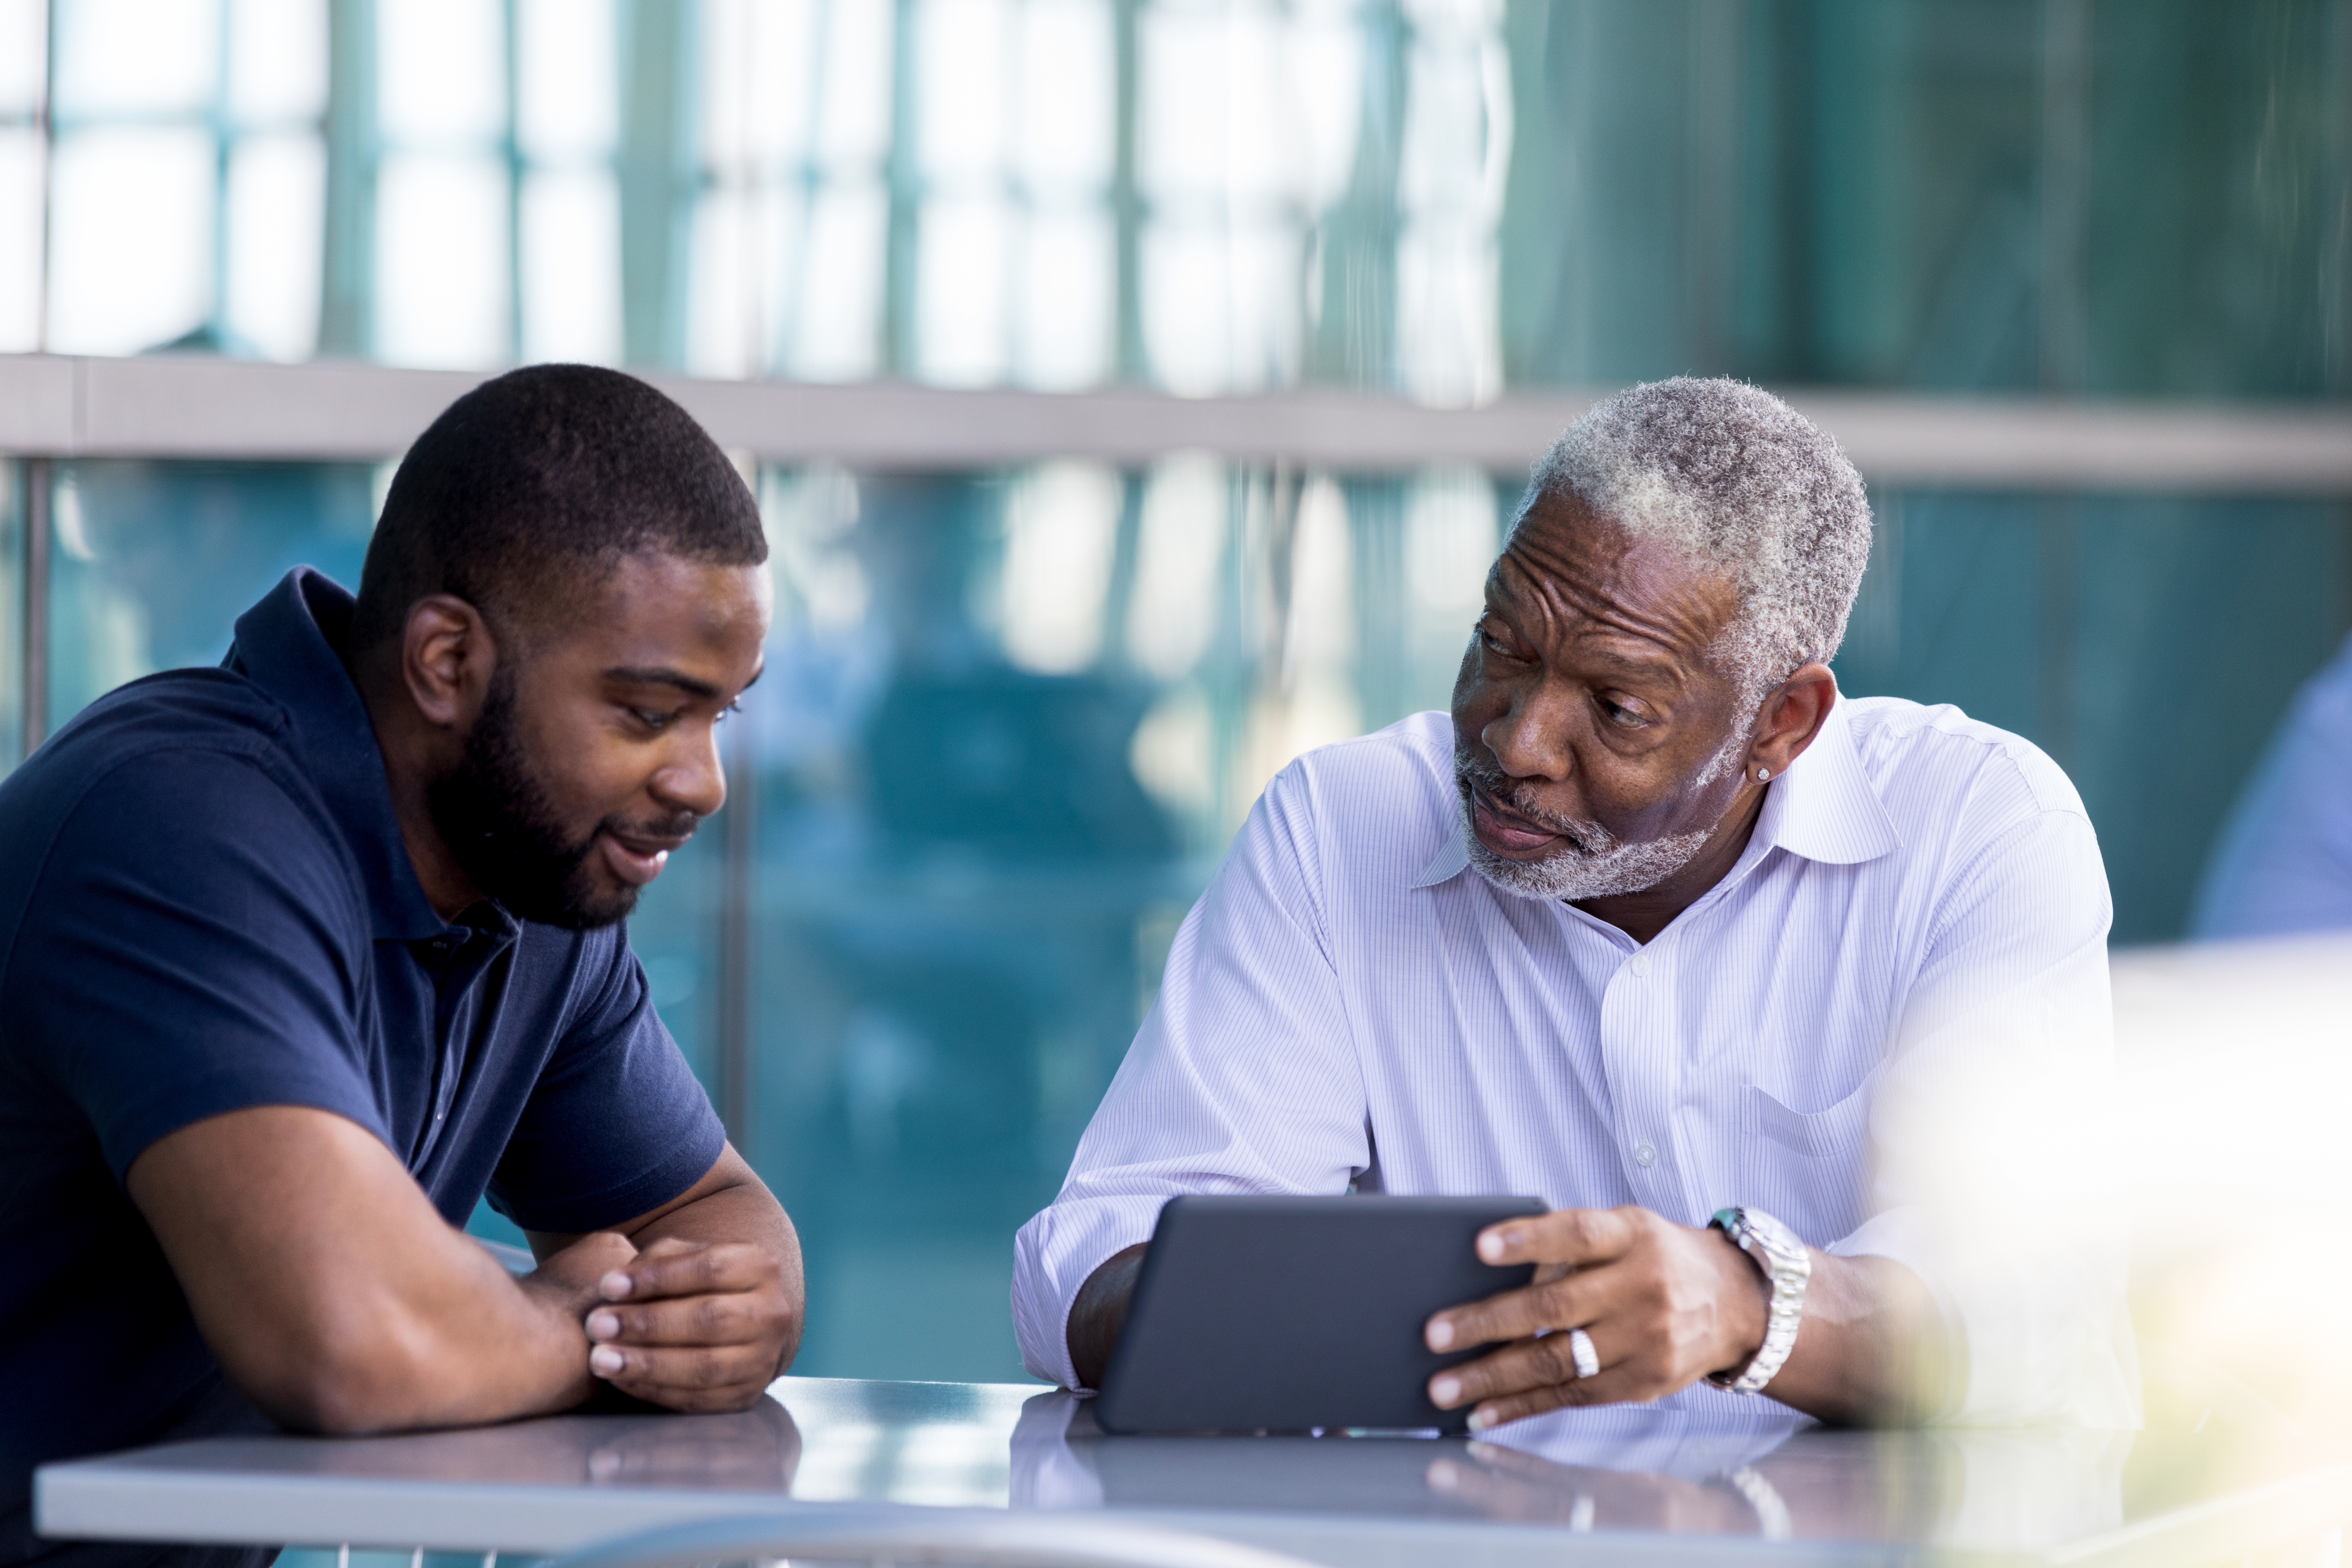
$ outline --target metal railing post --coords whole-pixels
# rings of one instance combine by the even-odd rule
[[[22,680],[22,754],[28,757],[47,736],[48,701],[48,617],[50,512],[54,484],[51,458],[36,457],[23,464],[23,644],[20,674]]]

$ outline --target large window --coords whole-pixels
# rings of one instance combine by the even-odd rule
[[[1150,1001],[1173,930],[1269,774],[1299,751],[1445,703],[1515,485],[1457,468],[1362,479],[1184,458],[1138,470],[1061,461],[976,474],[874,475],[812,466],[760,475],[780,605],[766,674],[730,732],[734,798],[653,888],[631,930],[661,1013],[804,1235],[814,1295],[805,1373],[964,1379],[1019,1376],[1004,1308],[1012,1231],[1054,1193],[1079,1132]],[[1991,722],[2039,734],[2075,775],[2099,827],[2125,942],[2177,935],[2212,829],[2285,692],[2352,626],[2352,534],[2333,503],[2002,498],[1922,492],[1883,496],[1877,549],[1839,671],[1848,689],[1958,702]],[[48,658],[53,722],[107,688],[160,667],[217,661],[239,611],[297,562],[353,582],[372,512],[370,468],[88,462],[55,469]]]
[[[732,734],[733,803],[656,886],[633,930],[658,1004],[746,1149],[803,1222],[815,1293],[805,1372],[961,1378],[1016,1373],[1003,1305],[1011,1230],[1051,1193],[1154,987],[1174,927],[1269,775],[1300,752],[1444,703],[1535,428],[1464,465],[1456,433],[1567,389],[1699,371],[1893,402],[1901,391],[2028,400],[2011,437],[2055,408],[2095,435],[2087,399],[2162,399],[2343,405],[2352,364],[2352,0],[2098,6],[2081,0],[0,0],[0,353],[184,353],[470,370],[567,358],[732,381],[928,384],[824,390],[835,407],[947,405],[981,431],[1015,405],[1065,420],[1044,443],[854,462],[745,460],[771,527],[780,611],[768,674]],[[1838,674],[1847,691],[1953,703],[2042,744],[2077,780],[2101,837],[2123,943],[2178,937],[2216,824],[2294,687],[2352,628],[2352,491],[2240,461],[2226,479],[2149,480],[2006,438],[1873,487],[1877,547]],[[221,657],[236,615],[297,562],[353,582],[397,439],[314,448],[338,463],[254,462],[258,448],[90,437],[79,383],[21,360],[0,370],[47,400],[0,479],[0,762],[125,679]],[[1275,407],[1417,433],[1393,450],[1285,461],[1250,424]],[[1207,407],[1225,416],[1202,451],[1071,436]],[[417,398],[412,378],[376,367],[336,382],[337,396]],[[1948,412],[1914,398],[1902,416],[1937,441]]]

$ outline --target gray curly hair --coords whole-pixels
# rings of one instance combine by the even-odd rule
[[[1635,536],[1659,538],[1704,568],[1719,573],[1735,583],[1739,610],[1711,651],[1739,679],[1748,709],[1802,664],[1831,659],[1840,646],[1869,555],[1872,520],[1861,477],[1829,436],[1776,396],[1737,380],[1679,377],[1630,387],[1601,402],[1561,436],[1538,465],[1513,529],[1542,500],[1572,497]]]

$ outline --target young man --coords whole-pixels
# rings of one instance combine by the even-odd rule
[[[680,407],[627,375],[570,365],[516,371],[462,397],[421,438],[398,469],[357,595],[299,569],[240,619],[224,667],[159,674],[94,703],[0,786],[0,1561],[247,1563],[254,1553],[47,1544],[29,1527],[28,1473],[44,1460],[259,1424],[356,1433],[492,1421],[575,1406],[600,1384],[677,1410],[743,1409],[790,1361],[802,1328],[802,1264],[789,1219],[726,1139],[653,1006],[621,923],[667,858],[724,800],[715,728],[760,668],[772,605],[761,519],[731,465]],[[483,1194],[529,1233],[539,1268],[516,1279],[459,1230]]]

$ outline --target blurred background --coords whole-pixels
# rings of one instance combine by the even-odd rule
[[[656,883],[633,928],[663,1013],[804,1236],[814,1293],[803,1373],[962,1380],[1021,1376],[1004,1308],[1012,1231],[1054,1193],[1077,1135],[1150,1002],[1172,931],[1266,777],[1297,752],[1444,702],[1498,536],[1542,442],[1600,390],[1679,372],[1747,376],[1819,405],[1871,479],[1877,542],[1838,673],[1845,690],[1952,703],[2042,745],[2078,782],[2102,837],[2123,945],[2180,938],[2220,825],[2292,696],[2352,624],[2352,0],[0,0],[0,761],[10,763],[102,691],[152,669],[219,659],[236,615],[296,563],[352,583],[402,438],[478,372],[555,358],[663,372],[692,408],[791,383],[725,431],[764,506],[781,598],[768,674],[730,731],[731,805]],[[2032,462],[1937,454],[1985,413],[2058,435]],[[2137,439],[2169,464],[2068,463],[2074,431]],[[2334,465],[2266,458],[2270,428],[2343,443]],[[1370,436],[1281,445],[1306,410]],[[339,410],[407,409],[345,431]],[[137,438],[100,428],[133,403]]]

